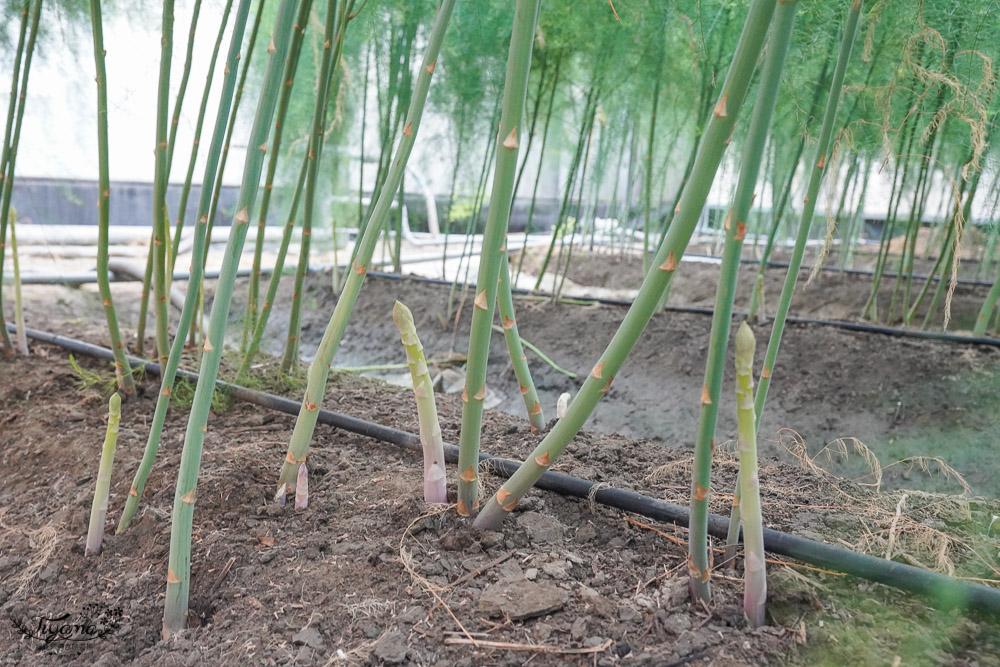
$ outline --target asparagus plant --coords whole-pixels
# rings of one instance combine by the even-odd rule
[[[306,463],[300,466],[297,477],[294,500],[294,508],[297,510],[306,509],[308,505],[308,469]]]
[[[168,277],[172,275],[180,245],[182,232],[186,215],[187,204],[192,185],[197,158],[199,154],[202,133],[218,57],[231,11],[233,0],[226,0],[209,64],[204,87],[194,131],[192,146],[187,169],[179,200],[173,240],[170,247],[170,258],[168,268]],[[173,149],[173,143],[168,148]]]
[[[302,46],[307,28],[312,0],[303,0],[300,5],[293,38],[283,76],[284,84],[278,104],[272,141],[273,147],[269,160],[258,216],[253,265],[250,276],[249,291],[244,324],[243,352],[247,352],[248,343],[254,332],[259,310],[259,289],[262,270],[262,257],[266,225],[283,133]],[[288,246],[284,246],[278,261],[282,263]],[[273,281],[281,274],[279,270],[274,276]],[[247,353],[248,359],[254,356]]]
[[[19,260],[16,236],[16,220],[17,216],[16,209],[11,207],[9,216],[11,239],[13,278],[15,297],[15,324],[17,329],[16,342],[18,352],[24,356],[28,356],[29,352],[23,312],[23,308]]]
[[[711,596],[710,581],[711,573],[707,536],[707,530],[712,458],[726,351],[728,347],[736,284],[748,218],[766,141],[774,111],[779,86],[797,11],[797,0],[791,0],[778,4],[743,154],[743,161],[732,205],[725,225],[726,238],[710,334],[709,350],[701,399],[701,409],[695,449],[692,485],[689,548],[689,585],[693,599],[709,602]]]
[[[534,36],[540,0],[518,0],[515,6],[514,21],[508,56],[499,130],[496,141],[496,159],[490,207],[483,237],[472,319],[463,398],[462,424],[459,446],[459,474],[457,512],[466,515],[478,508],[478,467],[486,373],[493,320],[501,271],[506,272],[506,237],[511,207],[518,153],[521,119],[526,97]]]
[[[691,176],[684,188],[675,217],[664,237],[639,290],[621,325],[567,410],[566,416],[560,419],[514,474],[489,501],[475,521],[475,526],[481,529],[495,529],[522,497],[554,462],[581,428],[602,396],[610,389],[613,379],[649,321],[661,297],[667,288],[693,232],[747,92],[754,67],[761,51],[768,26],[777,0],[753,0],[721,92],[703,137]]]
[[[156,349],[160,364],[166,364],[168,357],[168,345],[167,262],[166,245],[169,238],[169,229],[166,202],[166,192],[169,172],[167,147],[171,64],[173,38],[174,0],[163,0],[161,39],[161,48],[157,102],[153,199],[153,244],[150,250],[153,256],[154,305],[156,321]]]
[[[108,140],[108,107],[103,24],[100,0],[90,0],[92,33],[96,69],[98,157],[99,174],[98,191],[99,233],[97,253],[97,273],[98,287],[105,313],[115,364],[115,371],[118,388],[127,398],[135,392],[134,379],[126,356],[110,288],[108,271],[109,249],[110,182]]]
[[[829,157],[833,129],[841,96],[845,76],[856,34],[862,8],[863,0],[852,0],[845,25],[836,65],[824,114],[822,127],[813,162],[799,229],[780,297],[755,398],[755,411],[758,427],[765,405],[768,391],[791,301],[797,281],[821,183]],[[741,485],[737,485],[731,516],[725,559],[730,562],[734,553],[740,519]]]
[[[261,174],[272,117],[282,82],[282,72],[289,45],[297,3],[293,0],[280,0],[268,49],[269,59],[249,139],[243,177],[217,286],[199,374],[189,418],[180,463],[172,516],[171,537],[162,632],[167,636],[185,628],[191,573],[191,533],[198,475],[203,445],[224,343],[224,339],[234,283]]]
[[[423,352],[423,347],[417,335],[412,313],[403,303],[396,301],[393,310],[393,320],[400,333],[410,372],[416,401],[420,427],[420,436],[424,457],[424,500],[428,503],[447,503],[447,485],[443,441],[436,408],[432,382]]]
[[[35,45],[37,39],[42,0],[35,0],[30,13],[30,32],[26,44],[24,37],[28,22],[28,0],[24,3],[21,28],[15,59],[8,113],[0,162],[0,277],[3,273],[7,220],[7,213],[10,208],[14,181],[15,165],[26,99],[30,68]],[[14,348],[9,335],[3,313],[2,290],[0,288],[0,345],[8,357],[14,354]],[[19,75],[22,58],[24,67],[23,72]]]
[[[755,337],[749,326],[743,321],[735,335],[736,392],[737,406],[739,469],[739,480],[742,498],[743,532],[745,569],[744,576],[744,612],[751,625],[757,627],[765,624],[766,572],[756,447],[757,428],[754,406],[753,379],[753,363],[755,348]]]
[[[186,335],[193,321],[204,270],[203,251],[207,235],[207,222],[213,189],[209,186],[214,180],[219,164],[221,151],[237,78],[237,66],[250,7],[250,0],[240,0],[235,15],[230,44],[224,65],[225,71],[211,143],[208,151],[198,208],[199,215],[195,230],[189,279],[180,319],[167,362],[163,367],[161,375],[161,384],[145,449],[130,489],[116,532],[120,533],[127,529],[137,509],[156,456],[176,374],[182,357]]]
[[[252,362],[261,344],[283,271],[289,245],[291,238],[300,198],[304,185],[309,163],[307,155],[303,160],[291,203],[274,266],[270,276],[267,293],[262,303],[258,314],[254,321],[254,328],[237,375],[237,383],[248,374]]]
[[[102,450],[85,549],[85,555],[96,555],[100,553],[104,534],[104,526],[107,513],[109,492],[114,458],[115,454],[121,416],[121,396],[117,392],[112,394],[109,401],[109,413],[106,434]]]
[[[819,192],[830,154],[833,132],[847,68],[856,36],[863,0],[852,0],[844,29],[837,62],[832,80],[819,139],[817,145],[798,232],[777,309],[756,395],[755,407],[758,420],[762,414],[792,296],[797,282]]]
[[[361,287],[370,261],[417,135],[427,94],[443,39],[454,8],[455,0],[442,0],[427,45],[406,118],[406,124],[383,188],[362,235],[357,242],[351,267],[344,284],[343,289],[308,372],[307,387],[279,479],[278,488],[294,479],[301,463],[305,462],[309,446],[317,421],[332,360],[339,344]]]
[[[525,405],[532,432],[544,431],[545,421],[543,411],[530,371],[516,323],[507,254],[501,259],[500,284],[497,300],[503,333],[511,362]]]
[[[333,71],[338,65],[347,19],[347,0],[337,0],[328,0],[322,55],[307,151],[308,166],[305,185],[301,245],[292,298],[289,326],[284,355],[281,364],[281,373],[287,373],[298,363],[298,342],[301,332],[301,308],[305,274],[307,269],[316,198],[317,179],[324,141],[325,123],[332,85]]]

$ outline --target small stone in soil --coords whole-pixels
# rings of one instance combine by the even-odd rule
[[[540,642],[546,641],[551,635],[554,629],[551,625],[543,622],[539,622],[532,627],[532,635]]]
[[[565,527],[557,520],[551,516],[532,511],[526,511],[517,518],[517,523],[526,533],[532,542],[555,542],[562,539]]]
[[[586,634],[588,625],[590,618],[589,616],[580,616],[573,623],[570,630],[571,637],[575,640],[580,641]]]
[[[633,608],[626,606],[624,606],[619,609],[619,619],[624,622],[632,622],[641,619],[641,614]]]
[[[362,635],[368,639],[372,639],[376,637],[381,633],[378,627],[374,625],[366,625],[361,628]]]
[[[409,608],[400,615],[398,619],[401,623],[413,624],[417,623],[426,617],[426,611],[421,605]]]
[[[383,636],[375,643],[374,650],[374,655],[383,662],[387,664],[400,664],[406,660],[407,649],[406,640],[403,634],[398,632],[392,632]]]
[[[524,575],[527,580],[532,581],[537,580],[538,573],[538,569],[536,568],[532,567],[525,570]]]
[[[491,617],[507,616],[512,620],[521,620],[544,615],[560,609],[567,603],[569,596],[563,589],[547,584],[538,584],[523,580],[517,581],[503,581],[491,585],[480,595],[479,608],[482,613]]]

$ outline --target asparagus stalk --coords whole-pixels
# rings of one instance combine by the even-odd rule
[[[506,252],[501,262],[498,304],[503,332],[512,366],[525,404],[532,432],[544,431],[545,423],[543,412],[526,358],[516,322],[511,287],[510,274]]]
[[[168,275],[172,277],[180,244],[187,206],[197,159],[199,152],[201,136],[208,105],[209,97],[216,68],[216,64],[225,32],[232,6],[234,0],[226,0],[222,17],[217,34],[209,64],[204,88],[195,127],[192,148],[179,202],[173,240],[170,249],[170,259],[168,267]],[[173,144],[168,147],[172,150]]]
[[[295,0],[280,0],[268,50],[269,60],[249,140],[241,187],[218,282],[203,354],[180,462],[172,517],[170,549],[162,633],[167,636],[184,629],[188,604],[191,569],[191,536],[197,480],[208,419],[223,349],[225,332],[236,274],[247,231],[250,215],[258,189],[272,117],[282,82],[281,74],[288,50],[296,6]]]
[[[639,338],[671,280],[695,227],[747,92],[753,70],[762,48],[767,29],[777,0],[753,0],[719,99],[704,134],[690,178],[685,185],[674,220],[663,237],[650,269],[646,274],[638,293],[617,332],[570,405],[564,418],[559,421],[513,475],[490,500],[475,522],[477,529],[496,528],[522,497],[554,462],[581,428],[602,396],[609,390],[614,377]]]
[[[517,0],[509,49],[499,131],[496,141],[496,162],[489,211],[483,237],[472,319],[463,402],[462,425],[459,446],[459,475],[457,511],[464,516],[478,508],[478,460],[488,355],[500,272],[508,270],[500,264],[506,257],[506,240],[518,154],[521,119],[526,97],[534,36],[540,0]]]
[[[237,374],[237,383],[249,372],[250,366],[260,346],[269,318],[271,307],[276,297],[277,291],[283,271],[301,194],[303,189],[309,162],[306,156],[301,167],[286,223],[283,229],[283,233],[274,268],[270,275],[267,293],[256,318],[253,333],[248,345],[240,368]]]
[[[157,103],[153,205],[153,244],[150,251],[153,255],[154,306],[156,321],[156,349],[160,364],[166,364],[168,357],[168,320],[166,268],[167,264],[166,245],[169,233],[166,204],[166,188],[169,174],[167,132],[169,111],[170,77],[173,38],[174,0],[163,0],[161,40],[161,54]]]
[[[819,141],[817,145],[798,233],[778,305],[755,398],[755,410],[758,426],[764,410],[768,390],[791,300],[797,281],[821,183],[829,156],[833,129],[838,109],[847,67],[857,31],[863,0],[853,0],[848,14],[827,102]],[[734,499],[724,560],[730,561],[735,552],[735,541],[739,532],[738,527],[741,511],[741,485],[738,484]]]
[[[402,302],[396,301],[393,310],[393,319],[400,334],[405,351],[416,400],[420,427],[420,435],[424,456],[424,500],[428,503],[447,503],[447,491],[443,440],[438,418],[432,383],[411,311]]]
[[[302,509],[306,509],[308,505],[308,472],[307,465],[303,464],[299,469],[296,482],[294,506],[296,510]]]
[[[121,416],[121,397],[117,392],[111,395],[109,402],[109,414],[107,428],[101,456],[85,549],[85,555],[96,555],[100,553],[104,534],[104,526],[107,513],[109,493],[113,463],[115,454]]]
[[[323,150],[325,122],[332,84],[331,71],[339,59],[346,21],[346,10],[347,0],[340,0],[340,10],[337,0],[328,0],[322,55],[307,151],[308,166],[305,187],[301,244],[293,291],[288,333],[281,368],[281,373],[287,373],[298,364],[298,342],[301,331],[301,308],[305,274],[308,267],[308,260],[315,206],[317,178]]]
[[[219,167],[221,149],[237,78],[237,66],[250,7],[250,0],[240,0],[235,16],[231,41],[224,65],[225,71],[211,143],[208,151],[198,208],[199,216],[196,226],[190,271],[183,309],[167,362],[163,369],[160,388],[152,422],[145,449],[131,486],[116,532],[120,533],[127,529],[136,511],[157,454],[175,377],[182,357],[185,339],[194,317],[204,269],[203,250],[207,235],[207,219],[212,193],[211,184]]]
[[[24,356],[29,355],[23,312],[22,296],[19,261],[15,226],[17,214],[15,208],[11,207],[9,216],[12,250],[13,276],[15,296],[15,324],[17,329],[16,342],[18,351]]]
[[[24,52],[24,67],[20,82],[20,92],[17,94],[18,82],[18,72],[21,59],[22,47],[27,16],[28,2],[25,3],[17,54],[15,58],[15,68],[11,91],[11,97],[0,165],[0,189],[2,193],[0,200],[0,276],[3,272],[7,219],[6,213],[10,208],[14,179],[15,165],[22,123],[31,63],[37,36],[42,0],[36,0],[32,8],[30,20],[30,32]],[[0,345],[8,356],[14,355],[14,349],[7,331],[2,302],[2,290],[0,290]]]
[[[735,337],[736,392],[737,401],[739,476],[742,499],[743,533],[745,560],[744,587],[744,612],[751,625],[758,627],[765,624],[766,581],[765,560],[756,447],[757,430],[754,403],[753,378],[753,362],[755,347],[755,337],[749,326],[744,321],[740,326]]]
[[[268,165],[258,218],[253,267],[251,271],[249,290],[244,326],[244,336],[243,349],[245,353],[250,338],[254,332],[259,310],[258,302],[264,240],[266,225],[286,117],[304,37],[308,24],[312,0],[302,0],[293,35],[293,39],[283,75],[284,85],[279,99],[272,142],[273,146]],[[254,356],[247,353],[247,357]],[[282,256],[279,261],[283,263]]]
[[[746,143],[743,150],[743,160],[738,183],[726,224],[726,239],[710,335],[709,352],[706,364],[692,480],[691,513],[689,547],[689,586],[693,599],[708,602],[711,598],[707,529],[712,457],[726,351],[728,347],[736,285],[746,227],[768,132],[774,112],[778,90],[797,11],[797,0],[779,3],[776,11],[767,54],[761,76]]]
[[[99,226],[97,265],[98,286],[105,312],[112,349],[115,359],[115,369],[118,388],[127,398],[135,392],[135,384],[131,369],[125,353],[117,317],[112,298],[108,277],[110,183],[109,168],[107,83],[103,34],[103,25],[100,0],[90,0],[91,16],[97,87],[97,119],[99,174],[99,194],[98,198]]]
[[[796,285],[820,188],[830,154],[832,135],[840,100],[845,76],[856,34],[862,8],[863,0],[852,0],[843,35],[837,62],[824,115],[824,119],[811,173],[797,237],[783,286],[756,394],[755,407],[758,420],[762,414],[792,296]]]
[[[362,235],[356,245],[353,261],[334,311],[309,370],[306,390],[277,486],[293,482],[300,464],[306,461],[310,441],[316,425],[332,360],[342,337],[365,276],[370,261],[417,135],[426,97],[446,30],[454,8],[455,0],[442,0],[431,32],[406,119],[406,124],[385,183]]]

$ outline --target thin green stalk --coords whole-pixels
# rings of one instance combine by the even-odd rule
[[[540,0],[518,0],[515,6],[514,21],[508,56],[500,123],[496,141],[496,158],[490,206],[483,236],[468,348],[459,450],[458,514],[467,515],[478,508],[478,461],[487,365],[500,273],[509,270],[500,263],[506,258],[506,237],[511,207],[518,152],[521,120],[526,97],[534,36]]]
[[[106,433],[101,455],[85,548],[85,555],[92,556],[99,554],[101,550],[104,534],[104,526],[107,513],[111,477],[121,417],[121,397],[117,392],[111,395],[109,402],[109,412]]]
[[[154,306],[156,321],[156,349],[160,364],[165,364],[168,357],[168,324],[166,243],[169,235],[166,202],[166,191],[169,174],[168,155],[168,126],[171,64],[173,37],[174,0],[163,0],[159,78],[157,101],[154,184],[153,193],[153,227],[154,239],[150,251],[153,255]]]
[[[707,534],[712,458],[726,353],[728,347],[737,280],[744,238],[747,230],[746,221],[752,205],[767,137],[771,125],[781,78],[793,30],[798,3],[792,0],[779,3],[762,72],[745,145],[738,183],[725,227],[726,237],[711,328],[701,400],[701,409],[694,456],[691,497],[691,518],[689,526],[689,586],[693,600],[711,601],[710,577],[711,573]]]
[[[254,257],[249,284],[249,293],[244,321],[244,336],[242,350],[246,351],[248,339],[255,330],[259,308],[258,304],[262,263],[262,257],[267,219],[280,150],[284,127],[302,46],[308,25],[312,0],[302,0],[294,28],[293,39],[283,75],[284,85],[279,99],[272,140],[273,147],[269,160],[258,214],[257,235],[255,240]]]
[[[765,609],[767,592],[765,556],[756,446],[757,430],[754,406],[753,369],[755,338],[749,326],[743,321],[735,337],[736,389],[738,432],[739,476],[742,500],[744,555],[744,612],[749,623],[754,627],[765,625]]]
[[[153,277],[154,255],[154,243],[156,235],[155,227],[151,227],[148,247],[149,247],[143,281],[137,327],[136,351],[139,356],[144,356],[145,333],[148,313],[149,297],[149,292],[152,282]]]
[[[544,159],[551,119],[553,111],[557,88],[559,81],[562,59],[557,62],[555,72],[553,76],[552,89],[550,96],[543,128],[542,140],[539,151],[539,165],[534,184],[525,227],[525,235],[526,241],[531,231],[539,186],[544,169]],[[513,284],[517,285],[522,270],[524,259],[528,249],[523,247],[518,260],[517,271],[514,278]]]
[[[222,182],[228,159],[231,142],[246,82],[260,29],[265,2],[261,1],[258,5],[247,46],[246,53],[240,57],[238,65],[242,65],[228,120],[220,161],[212,188],[212,193],[207,221],[207,238],[203,253],[203,262],[207,262],[216,215],[218,202],[222,189]],[[208,187],[206,182],[202,187]],[[199,317],[199,324],[203,318]]]
[[[752,292],[748,318],[752,319],[756,314],[759,302],[763,297],[763,279],[783,217],[783,214],[792,191],[792,185],[805,145],[807,133],[803,132],[792,160],[790,169],[777,205],[774,209],[772,221],[764,251],[760,259],[755,283],[761,285],[760,289],[756,289]],[[809,111],[806,116],[804,122],[808,126],[811,122],[821,100],[829,64],[829,60],[825,60],[818,82],[814,89]]]
[[[567,219],[568,209],[576,176],[584,151],[586,140],[589,135],[587,131],[591,116],[591,106],[597,86],[591,85],[586,98],[583,115],[583,127],[578,138],[577,145],[569,170],[558,217],[552,231],[552,238],[541,264],[533,290],[539,290],[553,253],[556,243],[560,237],[560,233]]]
[[[614,377],[635,345],[652,316],[660,298],[667,288],[693,232],[738,116],[776,4],[776,0],[753,0],[719,98],[705,132],[692,173],[678,203],[678,212],[663,239],[653,261],[656,268],[648,271],[638,292],[622,323],[566,412],[514,474],[489,501],[475,521],[475,527],[482,529],[494,529],[511,512],[519,500],[554,462],[581,428],[602,396],[609,390]]]
[[[406,124],[387,178],[363,233],[357,243],[351,268],[344,283],[344,287],[309,370],[307,388],[282,469],[277,487],[296,478],[299,465],[306,460],[309,444],[317,422],[319,407],[322,401],[331,362],[341,339],[366,274],[367,268],[388,214],[398,184],[417,135],[426,98],[437,59],[456,0],[442,0],[434,25],[428,37],[428,43],[416,83],[412,101],[406,117]]]
[[[224,344],[225,333],[235,279],[262,170],[272,118],[282,82],[281,75],[288,51],[297,1],[282,0],[279,5],[268,50],[269,59],[249,140],[241,187],[213,303],[199,376],[189,417],[178,473],[172,517],[170,547],[163,622],[163,635],[168,636],[185,629],[191,573],[191,534],[197,483],[205,434]]]
[[[191,19],[185,53],[185,58],[181,78],[176,95],[170,121],[170,126],[167,151],[167,170],[168,180],[174,152],[176,135],[179,125],[179,121],[190,75],[198,18],[200,14],[201,0],[194,0]]]
[[[99,189],[98,205],[99,217],[99,235],[97,253],[97,274],[98,286],[105,312],[111,345],[115,360],[115,369],[118,389],[124,392],[126,399],[135,392],[135,385],[130,366],[126,357],[109,283],[108,269],[109,251],[109,218],[110,194],[107,80],[106,73],[102,18],[100,0],[90,0],[92,30],[96,72],[97,96],[97,133],[98,137]]]
[[[393,310],[393,319],[400,333],[410,372],[417,405],[420,429],[419,429],[424,458],[424,475],[423,479],[424,499],[426,503],[447,503],[447,483],[442,434],[438,418],[432,383],[411,311],[401,302],[396,301]]]
[[[798,277],[820,186],[825,173],[845,76],[856,36],[863,0],[853,0],[846,20],[836,65],[827,101],[819,140],[817,145],[798,233],[781,294],[770,337],[755,399],[755,411],[758,427],[763,413],[768,391],[788,312]],[[741,494],[739,484],[734,497],[729,533],[724,560],[730,561],[734,552],[741,512]]]
[[[31,12],[30,25],[30,32],[24,52],[23,61],[24,66],[20,81],[20,90],[18,94],[18,66],[15,67],[11,92],[11,98],[0,166],[0,189],[2,193],[0,200],[0,276],[3,272],[7,219],[6,212],[10,210],[14,181],[15,165],[22,123],[31,63],[37,36],[42,0],[36,0]],[[14,349],[6,327],[5,319],[3,315],[2,290],[0,290],[0,343],[8,356],[14,355]],[[22,19],[22,30],[15,62],[20,65],[21,57],[21,47],[25,25]],[[26,2],[24,11],[27,12],[28,7]],[[23,20],[27,14],[22,14]],[[16,104],[16,114],[13,112]]]
[[[510,275],[506,252],[501,263],[500,278],[500,286],[498,294],[498,305],[503,332],[512,366],[524,401],[532,432],[544,431],[545,423],[543,412],[524,352],[515,317],[515,313],[511,289]]]
[[[20,273],[20,268],[16,236],[16,221],[17,215],[15,207],[11,207],[9,216],[11,239],[12,255],[13,283],[15,295],[15,323],[17,330],[16,339],[18,352],[24,356],[29,356],[29,351],[23,311],[23,304]]]
[[[299,339],[301,332],[301,309],[305,275],[307,271],[313,219],[315,208],[317,178],[323,150],[325,121],[332,87],[332,68],[336,66],[346,25],[346,10],[347,0],[340,0],[340,10],[337,9],[337,0],[328,0],[322,57],[307,151],[308,167],[306,178],[301,242],[297,268],[295,276],[287,338],[280,370],[285,375],[298,363]]]
[[[183,227],[197,159],[199,152],[201,136],[217,61],[231,9],[233,0],[227,0],[224,9],[206,76],[206,80],[195,126],[192,148],[183,186],[181,192],[173,240],[170,249],[170,259],[168,269],[168,276],[172,277],[178,251],[181,241]],[[168,147],[172,154],[173,144]]]
[[[212,193],[211,184],[219,167],[221,150],[237,77],[237,68],[251,0],[240,0],[236,11],[230,44],[225,62],[225,72],[211,141],[207,155],[198,208],[199,216],[195,231],[190,271],[184,304],[177,329],[166,365],[162,367],[161,382],[150,430],[142,458],[134,477],[116,533],[120,533],[128,528],[136,511],[157,454],[175,377],[182,357],[185,339],[194,319],[204,270],[203,250],[207,237],[207,219]]]
[[[237,384],[246,376],[262,341],[283,271],[301,195],[304,187],[309,161],[307,154],[303,160],[284,229],[274,268],[270,275],[268,286],[268,290],[255,323],[253,334],[247,346],[241,366],[237,374]]]
[[[827,101],[821,132],[817,146],[798,233],[778,305],[757,391],[755,408],[758,419],[762,415],[792,296],[797,282],[810,227],[829,155],[833,131],[842,91],[844,79],[854,43],[862,8],[863,0],[853,0],[847,17],[837,62]]]

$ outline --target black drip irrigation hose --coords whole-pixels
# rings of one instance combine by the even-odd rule
[[[787,321],[791,323],[809,325],[826,326],[860,332],[881,334],[894,337],[944,341],[954,343],[981,345],[1000,347],[1000,338],[898,328],[874,324],[858,323],[847,321],[788,316]],[[368,271],[368,276],[393,280],[406,280],[437,285],[451,286],[453,282],[439,279],[373,271]],[[581,296],[561,297],[562,301],[593,303],[621,307],[630,307],[633,302],[629,300]],[[665,311],[713,316],[714,310],[710,308],[687,306],[671,306],[667,305]],[[520,295],[553,298],[551,293],[512,287],[512,293]],[[747,312],[733,310],[733,317],[746,318],[750,315]],[[470,283],[459,283],[460,286],[475,287]]]
[[[839,547],[765,528],[764,544],[767,551],[817,566],[880,583],[925,597],[941,609],[972,608],[1000,618],[1000,590],[959,580],[939,573],[858,553]],[[567,496],[588,499],[605,506],[640,515],[662,522],[688,527],[689,508],[629,491],[615,488],[556,472],[545,472],[536,487]],[[418,435],[321,408],[318,417],[319,422],[419,453],[423,450]],[[299,413],[300,402],[217,380],[217,387],[230,396],[266,408],[294,415]],[[58,346],[74,352],[109,361],[115,360],[110,349],[82,341],[42,331],[26,328],[27,335],[37,341]],[[488,462],[492,470],[509,477],[520,465],[516,462],[480,453],[480,460]],[[711,535],[723,539],[727,536],[729,518],[710,514],[708,530]],[[130,356],[128,362],[158,376],[160,369],[158,364]],[[458,447],[445,444],[445,454],[448,461],[455,462],[458,456]],[[178,369],[178,376],[197,381],[198,373]],[[9,323],[8,328],[13,334],[17,329]]]

